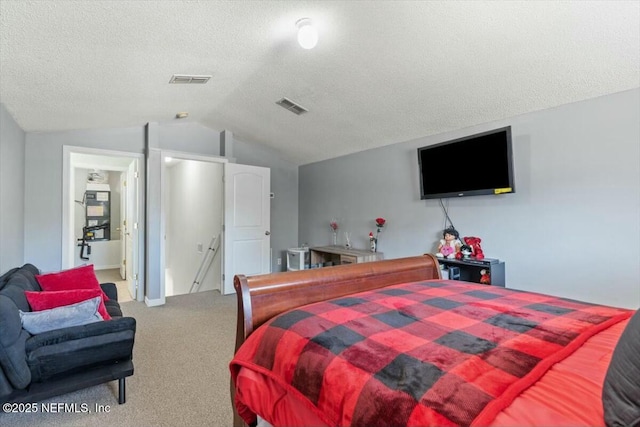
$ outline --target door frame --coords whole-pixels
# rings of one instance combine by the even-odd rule
[[[127,226],[131,222],[129,218],[130,208],[128,204],[130,193],[129,187],[126,185],[129,172],[128,170],[126,171],[121,171],[119,175],[120,197],[120,224],[118,224],[118,231],[121,240],[120,245],[122,254],[119,267],[120,273],[120,277],[124,280],[128,280],[132,279],[127,274]]]
[[[165,158],[170,157],[174,159],[198,161],[213,163],[221,163],[219,164],[229,163],[229,158],[214,156],[199,155],[191,153],[170,150],[160,149],[160,196],[160,227],[161,231],[160,248],[160,258],[159,262],[161,274],[159,278],[160,286],[160,300],[151,305],[162,305],[166,300],[166,282],[166,206],[167,198],[165,194],[167,182],[167,167]],[[224,252],[223,245],[224,239],[220,243],[220,255],[223,263],[223,267],[220,273],[224,272]],[[223,285],[222,277],[220,277],[220,290],[221,294]],[[224,169],[221,177],[224,178]],[[224,184],[220,182],[221,187]],[[221,203],[225,202],[222,199]]]
[[[145,225],[143,220],[145,209],[144,175],[145,167],[145,155],[141,154],[130,152],[64,145],[63,150],[62,213],[61,260],[62,269],[72,268],[74,264],[76,241],[74,231],[72,215],[75,201],[71,193],[71,187],[74,183],[74,170],[75,166],[72,161],[72,154],[83,154],[101,156],[130,158],[136,165],[138,176],[136,183],[138,197],[137,210],[138,221],[137,236],[137,244],[133,256],[137,261],[136,265],[138,271],[133,273],[137,275],[138,284],[135,299],[139,301],[144,301],[145,279],[144,271],[145,261]]]
[[[142,270],[142,275],[146,275],[145,263],[135,262],[136,258],[134,255],[139,247],[141,239],[145,239],[146,235],[141,235],[139,230],[140,224],[144,222],[144,212],[140,213],[137,207],[140,198],[145,196],[140,194],[140,187],[144,187],[144,183],[140,181],[141,172],[138,169],[138,162],[131,162],[126,173],[126,182],[138,182],[137,186],[129,185],[126,186],[126,214],[127,222],[124,248],[125,252],[124,257],[126,262],[125,269],[125,276],[128,278],[134,278],[134,282],[127,278],[130,294],[138,300],[142,300],[145,288],[137,286],[139,282],[140,272]],[[144,246],[142,249],[142,256],[144,260]],[[131,217],[135,217],[135,221],[132,224]]]

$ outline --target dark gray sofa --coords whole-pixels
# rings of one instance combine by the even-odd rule
[[[0,276],[0,403],[13,402],[33,402],[113,380],[119,380],[118,403],[125,403],[125,377],[133,375],[132,353],[136,327],[135,318],[123,317],[117,298],[117,287],[112,283],[100,284],[109,299],[104,303],[112,319],[79,326],[69,327],[32,335],[22,328],[19,311],[31,311],[24,291],[42,291],[34,275],[39,274],[39,270],[29,263],[21,267],[15,268]]]

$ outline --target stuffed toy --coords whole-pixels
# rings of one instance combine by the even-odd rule
[[[472,249],[468,244],[467,246],[466,244],[461,246],[460,250],[461,251],[456,254],[456,259],[460,260],[465,259],[469,259],[472,253]]]
[[[464,239],[463,239],[466,244],[472,248],[472,256],[476,258],[477,259],[483,259],[484,255],[480,244],[482,240],[478,237],[464,237]]]
[[[483,284],[489,285],[490,283],[490,275],[486,269],[481,269],[483,270],[480,270],[481,277],[480,278],[480,283]]]
[[[438,252],[436,254],[437,257],[442,258],[455,259],[460,250],[462,243],[459,239],[459,232],[452,227],[443,230],[443,239],[440,240],[438,248]]]

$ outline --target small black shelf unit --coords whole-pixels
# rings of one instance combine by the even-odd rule
[[[490,285],[495,286],[505,287],[505,263],[497,259],[487,258],[480,260],[473,258],[465,259],[461,260],[453,259],[438,258],[439,263],[450,271],[449,279],[480,283],[481,273],[483,269],[487,270],[490,276]]]

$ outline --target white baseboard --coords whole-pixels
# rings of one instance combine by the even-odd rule
[[[166,302],[164,297],[162,298],[154,299],[150,299],[147,297],[145,297],[145,304],[149,307],[153,307],[158,306],[166,304],[164,303]]]
[[[94,270],[98,270],[115,269],[119,269],[120,267],[119,263],[114,265],[102,265],[98,266],[94,265]]]

